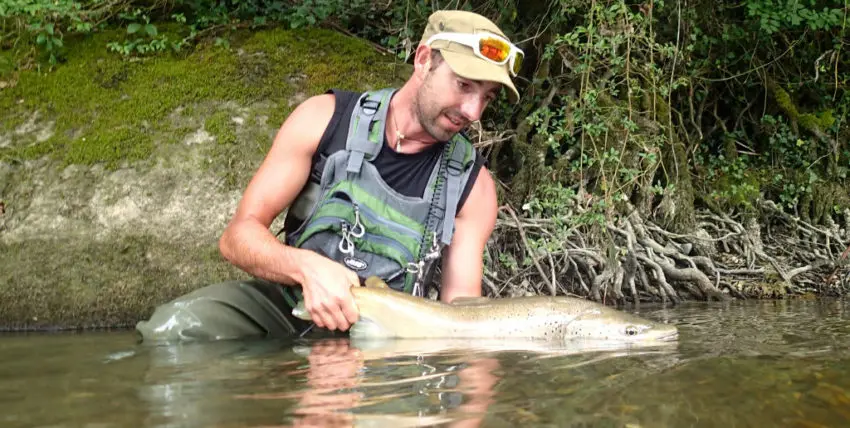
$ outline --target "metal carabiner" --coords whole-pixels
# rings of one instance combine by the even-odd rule
[[[347,223],[343,222],[341,228],[342,235],[338,247],[339,251],[345,254],[349,255],[353,255],[354,244],[351,239],[351,233],[349,227]]]
[[[360,213],[358,205],[354,204],[354,213],[355,217],[354,219],[354,223],[350,232],[353,237],[361,238],[365,233],[365,228],[362,223],[360,217]]]
[[[407,268],[407,272],[416,274],[416,278],[414,281],[413,286],[412,295],[420,297],[424,297],[424,291],[422,285],[422,280],[424,272],[424,261],[421,260],[417,263],[408,263]]]

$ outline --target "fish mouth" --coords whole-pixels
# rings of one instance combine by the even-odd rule
[[[650,337],[651,340],[661,342],[674,342],[678,341],[679,335],[678,330],[674,329],[670,330],[658,331]]]
[[[671,342],[678,341],[679,337],[679,336],[678,332],[673,332],[662,337],[661,340]]]

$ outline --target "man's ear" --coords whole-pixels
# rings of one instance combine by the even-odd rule
[[[425,45],[421,45],[417,47],[414,58],[414,68],[416,72],[425,72],[430,69],[431,57],[431,48]]]

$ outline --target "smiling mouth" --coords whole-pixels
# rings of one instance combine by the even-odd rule
[[[465,121],[459,118],[456,118],[451,115],[446,114],[445,116],[449,121],[451,123],[457,127],[462,127],[465,125]]]

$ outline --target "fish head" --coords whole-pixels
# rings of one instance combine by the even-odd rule
[[[676,341],[678,337],[678,330],[676,325],[653,321],[619,310],[603,306],[591,306],[580,313],[567,325],[566,332],[568,338],[597,339],[601,340],[634,343],[658,344]]]

